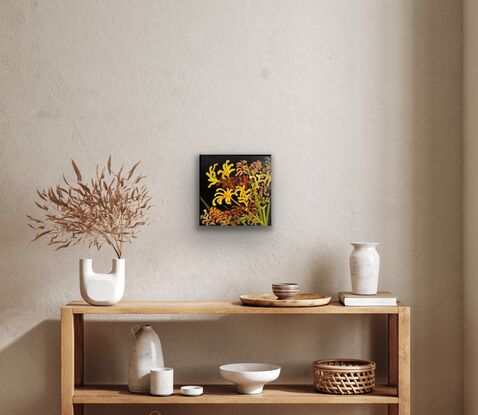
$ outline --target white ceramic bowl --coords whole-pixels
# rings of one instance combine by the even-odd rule
[[[203,387],[201,386],[182,386],[181,389],[181,394],[187,396],[199,396],[203,394]]]
[[[228,381],[236,384],[239,393],[250,394],[258,394],[262,393],[264,385],[277,379],[279,376],[281,370],[280,366],[271,364],[253,363],[239,363],[220,366],[220,372],[222,377]]]

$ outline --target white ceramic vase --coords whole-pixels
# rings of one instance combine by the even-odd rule
[[[377,294],[380,263],[380,258],[376,249],[377,243],[361,243],[351,243],[353,250],[350,257],[350,266],[352,285],[352,293],[360,295],[372,295]]]
[[[164,367],[164,362],[161,344],[159,337],[149,324],[143,327],[135,326],[130,330],[134,336],[133,342],[131,347],[128,374],[128,387],[131,392],[150,393],[150,373],[152,368]]]
[[[93,271],[92,263],[92,259],[80,259],[80,289],[82,298],[88,303],[92,305],[112,305],[120,301],[123,297],[125,284],[125,259],[112,259],[112,271],[108,274],[98,274]]]

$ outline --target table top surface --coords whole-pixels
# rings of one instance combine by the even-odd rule
[[[344,306],[342,303],[335,301],[323,306],[307,307],[271,307],[249,306],[243,305],[238,301],[123,301],[111,306],[98,306],[90,305],[82,301],[74,301],[62,307],[63,310],[72,310],[73,314],[398,314],[401,308],[409,308],[399,303],[397,306],[374,306],[356,307]]]

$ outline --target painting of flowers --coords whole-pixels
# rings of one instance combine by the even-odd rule
[[[200,202],[199,206],[200,226],[271,226],[271,186],[272,174],[271,155],[200,155]]]

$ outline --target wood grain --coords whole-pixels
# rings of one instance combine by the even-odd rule
[[[277,307],[246,307],[237,302],[217,302],[213,301],[193,302],[122,302],[114,306],[91,306],[80,301],[76,301],[61,308],[61,415],[82,415],[84,404],[322,404],[387,404],[391,415],[410,415],[410,308],[401,305],[394,307],[346,307],[337,302],[320,307],[283,308]],[[320,394],[311,385],[268,385],[262,395],[243,395],[237,394],[233,385],[211,385],[205,387],[205,395],[198,397],[187,397],[180,395],[177,388],[173,396],[163,397],[130,393],[125,385],[109,386],[81,386],[83,382],[83,322],[85,314],[381,314],[388,315],[389,329],[389,384],[385,386],[379,384],[371,394],[348,396]]]
[[[410,415],[410,383],[411,379],[410,372],[410,309],[407,307],[400,307],[398,318],[398,332],[399,336],[398,341],[398,362],[399,360],[398,370],[399,407],[398,415]]]
[[[255,307],[242,305],[239,301],[234,302],[218,301],[184,302],[162,302],[124,301],[112,306],[92,306],[80,301],[75,301],[63,307],[71,310],[76,314],[398,314],[399,306],[387,307],[346,307],[338,302],[331,302],[330,304],[320,307]]]
[[[398,319],[398,315],[388,315],[388,385],[396,387],[398,386]],[[388,404],[388,415],[398,415],[398,405],[394,404]]]
[[[74,340],[74,327],[73,310],[70,308],[62,308],[61,313],[61,415],[75,415],[75,411],[73,405],[73,396],[75,380],[74,369],[75,365]]]
[[[174,395],[167,397],[161,397],[144,394],[129,393],[126,385],[120,385],[108,386],[94,386],[76,387],[73,399],[75,403],[92,404],[385,404],[398,402],[397,389],[392,387],[377,385],[376,390],[372,393],[361,395],[329,395],[316,392],[312,385],[267,385],[262,395],[245,395],[236,393],[235,385],[204,385],[204,395],[197,397],[182,396],[179,391],[180,387],[175,387]]]
[[[241,295],[240,298],[242,304],[251,306],[274,307],[312,307],[323,306],[329,303],[331,299],[330,296],[318,293],[303,293],[297,294],[292,298],[288,299],[279,299],[273,294],[261,294]]]

